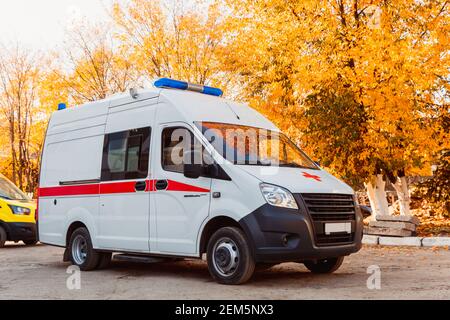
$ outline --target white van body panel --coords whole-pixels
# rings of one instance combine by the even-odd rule
[[[98,248],[120,251],[123,250],[130,250],[134,252],[150,252],[149,241],[149,217],[151,213],[150,206],[150,201],[151,193],[145,192],[127,193],[100,194],[99,231],[98,229]],[[153,127],[155,117],[157,108],[158,96],[157,92],[149,92],[140,94],[138,101],[130,97],[132,96],[125,97],[112,102],[109,108],[105,133],[106,134],[147,127]],[[136,179],[136,181],[143,181],[148,180],[150,176],[142,179]],[[113,183],[119,183],[126,182],[126,180],[117,180]],[[99,184],[111,184],[110,181]]]
[[[161,161],[162,157],[161,151],[161,147],[153,149],[153,167],[152,176],[157,180],[167,180],[169,184],[167,190],[157,190],[152,194],[156,209],[157,247],[155,251],[162,254],[187,255],[198,255],[197,239],[198,231],[203,222],[208,219],[211,199],[211,178],[203,177],[196,179],[192,179],[185,177],[182,173],[166,171],[162,167]],[[182,122],[171,122],[155,126],[155,132],[157,137],[161,137],[162,131],[167,128],[185,128],[192,132],[193,128],[189,124]],[[162,103],[161,108],[168,109],[166,105]],[[200,139],[199,137],[194,134],[195,138]]]
[[[238,167],[264,182],[284,187],[293,193],[326,193],[349,194],[354,194],[354,191],[346,184],[324,170],[317,170],[293,168],[266,167],[243,165],[238,165]]]
[[[47,132],[42,160],[42,173],[40,177],[40,188],[58,187],[61,182],[80,180],[99,179],[102,155],[99,151],[103,146],[104,133],[108,109],[110,101],[104,100],[53,114],[50,120]],[[89,226],[93,233],[92,241],[94,245],[98,244],[96,238],[99,199],[98,195],[74,195],[65,197],[41,197],[39,201],[40,214],[39,229],[40,240],[45,243],[61,246],[66,246],[66,233],[68,228],[73,221],[80,221]]]
[[[98,238],[99,237],[95,236],[99,234],[99,218],[98,214],[92,214],[98,211],[98,196],[95,201],[92,197],[83,197],[82,202],[86,203],[82,207],[79,203],[81,199],[76,197],[72,197],[63,200],[63,204],[65,208],[70,208],[67,212],[63,227],[62,229],[67,231],[73,223],[82,222],[87,228],[91,234],[91,238],[92,242],[94,248],[99,248]],[[66,244],[66,234],[62,233],[63,241],[58,245],[65,246]]]

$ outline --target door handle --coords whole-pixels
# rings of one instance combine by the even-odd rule
[[[158,180],[157,182],[156,180],[155,186],[156,190],[166,190],[168,187],[168,181],[166,180]]]
[[[138,181],[137,183],[136,181],[135,187],[135,191],[138,192],[142,192],[146,190],[147,189],[147,185],[146,181]]]

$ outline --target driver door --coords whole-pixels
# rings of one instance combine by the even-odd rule
[[[185,255],[195,255],[198,251],[197,239],[201,224],[208,218],[211,198],[210,192],[212,179],[207,177],[200,177],[196,179],[184,177],[184,151],[200,144],[190,128],[184,124],[174,125],[174,124],[160,126],[155,137],[161,141],[160,154],[155,162],[154,203],[156,208],[157,244],[158,252]]]

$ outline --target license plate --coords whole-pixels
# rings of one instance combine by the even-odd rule
[[[325,234],[328,235],[335,233],[346,233],[351,234],[351,223],[325,223]]]

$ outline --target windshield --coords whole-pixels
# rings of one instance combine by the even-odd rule
[[[318,169],[315,163],[286,136],[284,134],[270,130],[232,124],[205,122],[197,122],[197,126],[212,145],[223,157],[234,164],[245,165],[273,166],[284,167],[291,167],[311,169]]]
[[[1,198],[9,200],[29,200],[28,196],[24,194],[24,193],[5,177],[4,176],[0,174],[0,198]]]

